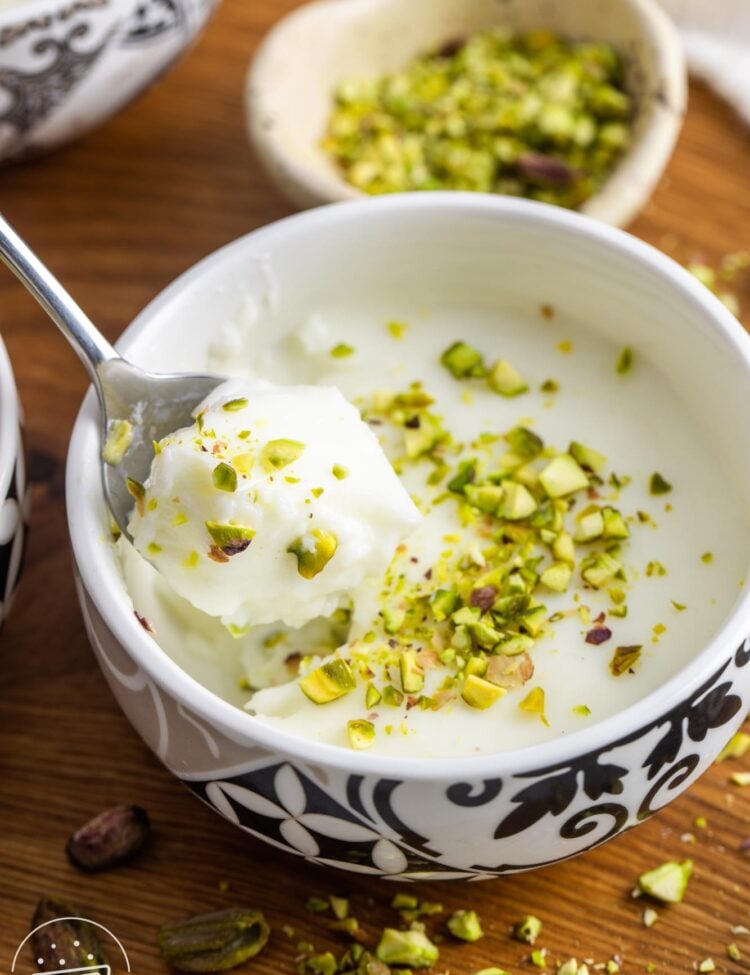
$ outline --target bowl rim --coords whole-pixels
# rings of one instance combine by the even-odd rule
[[[635,12],[649,46],[657,75],[661,80],[660,89],[655,93],[650,118],[602,188],[581,206],[580,211],[616,226],[625,226],[643,208],[656,187],[670,158],[680,131],[687,103],[687,70],[684,52],[676,27],[663,9],[653,0],[618,0]],[[274,117],[275,92],[279,89],[274,65],[284,54],[290,26],[325,15],[327,10],[356,26],[357,17],[389,1],[387,0],[311,0],[282,17],[267,34],[250,63],[245,83],[245,111],[248,136],[261,162],[284,194],[298,204],[304,206],[367,197],[338,174],[326,172],[298,159],[278,134],[278,125],[269,125],[268,120]]]
[[[1,336],[0,338],[0,507],[8,495],[16,464],[18,449],[18,430],[20,419],[18,397],[11,362]]]
[[[75,563],[87,594],[110,631],[130,657],[160,688],[209,724],[224,730],[233,739],[310,763],[358,773],[437,781],[479,779],[565,763],[582,754],[604,750],[652,723],[697,690],[713,674],[718,663],[747,639],[750,614],[750,585],[744,591],[713,636],[685,667],[634,704],[586,727],[542,743],[491,753],[445,758],[382,755],[358,751],[306,739],[260,721],[201,685],[158,647],[137,620],[118,588],[122,583],[102,541],[98,456],[91,450],[99,436],[98,408],[93,389],[88,390],[76,419],[68,451],[66,485],[68,523]],[[339,203],[298,213],[252,231],[214,251],[177,277],[142,310],[121,336],[116,346],[125,352],[167,306],[228,259],[245,249],[258,252],[267,240],[276,243],[300,230],[316,227],[335,231],[337,225],[366,220],[370,213],[383,215],[433,211],[520,219],[585,238],[618,257],[657,271],[667,284],[694,305],[716,337],[742,363],[750,384],[750,337],[722,303],[673,259],[632,235],[584,216],[544,204],[478,193],[441,192],[404,194]],[[91,477],[96,485],[96,501],[89,503]]]

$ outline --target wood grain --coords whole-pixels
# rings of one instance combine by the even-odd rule
[[[154,931],[168,918],[241,903],[261,907],[277,931],[270,947],[251,967],[261,975],[291,971],[297,938],[312,939],[323,948],[337,943],[324,924],[301,908],[310,892],[349,892],[369,934],[392,918],[387,906],[394,886],[325,872],[245,837],[182,790],[141,743],[113,702],[87,646],[72,584],[63,495],[63,467],[69,432],[87,382],[70,351],[29,298],[7,275],[0,275],[0,328],[13,358],[25,407],[33,486],[33,523],[26,570],[13,613],[0,641],[0,968],[7,970],[41,893],[56,893],[75,903],[118,933],[140,975],[164,972],[154,947]],[[184,269],[216,247],[289,211],[258,168],[244,138],[241,93],[247,62],[266,28],[293,5],[293,0],[226,0],[195,51],[148,95],[90,137],[52,156],[0,175],[0,207],[56,271],[112,340],[147,301]],[[467,975],[490,964],[530,972],[526,948],[508,939],[508,925],[529,910],[541,916],[550,958],[624,958],[624,972],[642,972],[650,961],[658,973],[690,973],[696,960],[712,955],[720,969],[739,973],[748,966],[725,959],[725,945],[734,939],[750,960],[750,936],[732,935],[731,926],[750,922],[748,864],[738,845],[749,831],[750,793],[727,786],[728,767],[716,766],[685,796],[644,826],[582,859],[483,885],[425,885],[420,894],[442,900],[448,909],[472,905],[481,915],[488,935],[472,947],[445,945],[441,962],[456,975]],[[632,230],[682,259],[718,261],[725,252],[750,247],[750,137],[730,111],[704,90],[695,87],[683,136],[661,188]],[[137,801],[149,809],[155,826],[150,849],[134,864],[99,877],[82,876],[67,864],[63,851],[68,834],[92,813],[119,801]],[[665,858],[693,856],[697,870],[684,905],[662,910],[655,928],[641,926],[642,904],[629,896],[636,875]],[[750,276],[735,287],[750,312]],[[707,816],[707,829],[692,827],[697,815]],[[296,928],[292,940],[280,933],[283,923]],[[694,832],[692,846],[680,837]]]

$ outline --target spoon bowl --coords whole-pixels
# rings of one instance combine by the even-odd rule
[[[223,381],[221,377],[199,374],[161,374],[148,372],[123,359],[98,330],[73,299],[0,214],[0,258],[40,304],[69,341],[83,363],[96,390],[101,410],[103,451],[100,455],[104,494],[112,516],[120,531],[130,538],[128,526],[135,484],[141,484],[148,476],[154,455],[154,442],[175,431],[192,423],[194,410],[207,395]],[[119,456],[107,462],[104,457],[108,436],[125,422],[129,425],[127,441]]]

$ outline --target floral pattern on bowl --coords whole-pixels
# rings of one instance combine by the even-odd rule
[[[0,11],[0,161],[15,161],[53,148],[92,129],[123,107],[166,70],[199,34],[217,0],[29,0]]]

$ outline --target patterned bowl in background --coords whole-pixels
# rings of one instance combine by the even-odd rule
[[[715,633],[678,673],[630,707],[577,731],[531,747],[443,760],[379,755],[321,744],[267,724],[218,697],[165,653],[135,610],[122,578],[115,546],[101,543],[108,529],[99,475],[100,426],[96,399],[90,390],[75,426],[67,466],[67,506],[79,593],[88,634],[104,675],[130,722],[165,765],[196,795],[247,834],[314,862],[368,874],[409,879],[478,878],[540,867],[584,852],[640,823],[682,792],[710,765],[750,708],[750,587],[745,587]],[[596,221],[554,207],[480,194],[401,194],[313,209],[251,233],[218,251],[179,278],[139,316],[119,345],[132,360],[165,371],[205,370],[209,344],[224,324],[243,321],[250,301],[258,312],[248,343],[262,330],[289,331],[315,311],[359,307],[490,307],[497,310],[500,336],[503,308],[537,308],[542,300],[619,345],[626,342],[669,374],[681,398],[701,403],[699,417],[750,505],[750,426],[740,423],[750,391],[750,339],[722,304],[682,268],[646,244]],[[654,438],[670,435],[653,419]]]
[[[113,115],[139,94],[178,58],[201,30],[218,0],[22,0],[0,9],[0,161],[14,161],[49,150],[87,132]]]
[[[28,514],[25,463],[21,433],[19,404],[11,365],[4,345],[0,338],[0,629],[9,611],[22,566],[25,529]]]

